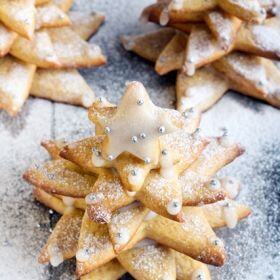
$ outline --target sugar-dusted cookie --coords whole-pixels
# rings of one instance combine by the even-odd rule
[[[220,227],[234,228],[239,220],[246,218],[250,213],[250,208],[233,200],[239,193],[240,183],[232,177],[217,178],[216,173],[244,152],[240,145],[231,142],[226,134],[220,137],[202,137],[198,129],[199,115],[193,110],[188,110],[181,114],[173,110],[156,107],[151,101],[143,85],[137,82],[128,83],[123,99],[117,107],[102,98],[94,103],[90,110],[89,117],[96,126],[96,135],[69,144],[62,140],[51,141],[45,140],[42,144],[53,158],[42,165],[32,167],[24,174],[24,178],[35,186],[33,190],[34,197],[43,204],[62,215],[39,256],[39,261],[57,266],[65,260],[76,257],[76,275],[82,279],[116,279],[127,271],[136,279],[184,279],[211,279],[206,264],[222,266],[227,258],[223,242],[218,238],[213,229]],[[150,149],[148,144],[135,149],[131,142],[131,134],[140,136],[140,131],[146,134],[141,140],[151,137],[159,150]],[[108,146],[108,141],[122,145],[112,160],[104,158],[102,152]],[[149,120],[142,123],[133,118],[132,108],[136,115],[141,115]],[[161,117],[170,122],[161,126],[157,122]],[[145,161],[146,152],[153,161]],[[108,147],[114,151],[116,144]],[[138,111],[138,106],[144,110]]]
[[[140,19],[157,23],[166,26],[155,31],[135,36],[123,36],[122,42],[125,48],[155,63],[155,69],[158,74],[163,75],[173,71],[178,71],[176,88],[177,98],[177,109],[182,112],[187,109],[195,108],[200,112],[205,111],[218,101],[228,89],[232,89],[265,101],[274,106],[279,107],[279,99],[277,95],[277,82],[279,71],[272,63],[258,58],[262,57],[279,60],[280,48],[278,37],[280,24],[273,1],[261,1],[257,0],[243,1],[221,1],[215,0],[211,1],[167,0],[160,1],[145,8]],[[250,62],[252,54],[258,56],[255,63],[266,72],[273,72],[273,77],[265,82],[266,86],[260,85],[252,85],[252,77],[247,77],[245,71],[239,71],[240,78],[222,65],[233,56],[236,64],[241,64],[251,72],[255,71],[254,65]],[[163,35],[168,33],[170,38]]]

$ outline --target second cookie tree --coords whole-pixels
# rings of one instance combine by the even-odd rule
[[[156,4],[147,7],[143,12],[142,19],[160,24],[165,27],[146,34],[135,36],[122,36],[122,42],[125,48],[155,63],[155,69],[158,74],[162,75],[174,70],[178,71],[176,86],[177,102],[177,109],[182,112],[193,107],[201,111],[207,110],[223,96],[227,90],[232,89],[243,94],[262,100],[276,107],[280,107],[280,72],[272,60],[279,60],[280,50],[280,21],[276,14],[279,10],[276,1],[261,1],[257,0],[247,1],[239,0],[212,1],[158,0]]]
[[[40,166],[36,165],[28,170],[24,175],[25,179],[34,185],[34,195],[36,199],[62,215],[39,256],[39,261],[57,266],[64,260],[76,257],[77,263],[77,275],[83,279],[116,279],[127,271],[136,279],[211,279],[206,264],[220,266],[224,264],[227,255],[223,244],[212,229],[227,226],[233,229],[239,220],[247,217],[250,213],[250,208],[235,201],[239,188],[239,183],[233,178],[217,178],[216,173],[244,152],[241,146],[230,141],[226,135],[215,137],[203,137],[198,130],[200,115],[191,110],[181,114],[175,110],[161,108],[154,105],[150,99],[143,85],[138,82],[131,82],[127,86],[124,96],[118,106],[111,104],[103,98],[95,102],[89,111],[89,118],[95,125],[96,135],[70,144],[60,141],[45,141],[43,144],[53,159]]]

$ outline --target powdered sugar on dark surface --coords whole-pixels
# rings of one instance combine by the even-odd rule
[[[253,213],[250,218],[242,222],[234,230],[224,229],[218,231],[218,236],[224,239],[228,253],[228,260],[224,268],[212,268],[212,279],[225,280],[245,279],[247,280],[280,279],[280,232],[279,227],[280,208],[280,111],[270,106],[235,93],[228,93],[216,106],[204,115],[202,123],[202,132],[209,135],[221,133],[220,128],[227,127],[231,137],[241,143],[246,149],[247,153],[221,172],[237,177],[244,183],[239,199],[252,207]],[[77,139],[92,134],[93,128],[87,118],[87,111],[81,108],[30,98],[26,103],[21,113],[13,120],[4,113],[0,111],[0,141],[1,149],[0,172],[1,176],[0,185],[0,279],[47,279],[58,280],[75,279],[74,274],[75,266],[73,261],[68,261],[56,268],[39,265],[37,261],[38,252],[43,245],[56,221],[56,215],[50,215],[47,209],[34,201],[31,194],[31,187],[21,179],[22,174],[33,162],[40,162],[47,158],[47,154],[38,146],[43,138],[64,138],[68,140]],[[173,107],[175,96],[175,75],[160,77],[156,75],[151,64],[124,50],[118,41],[121,34],[136,34],[155,26],[151,25],[145,26],[137,21],[143,8],[154,0],[131,1],[127,0],[76,0],[74,9],[90,11],[97,10],[105,13],[108,18],[92,41],[100,45],[108,57],[108,65],[97,69],[89,69],[81,71],[98,96],[103,96],[116,103],[122,95],[126,80],[138,80],[144,83],[154,102],[159,106]]]

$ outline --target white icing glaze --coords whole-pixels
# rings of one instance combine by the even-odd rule
[[[90,253],[89,249],[85,249],[86,248],[82,249],[79,249],[76,254],[76,257],[77,261],[81,262],[85,262],[89,260],[91,254]]]
[[[115,158],[123,152],[127,152],[149,163],[149,162],[157,164],[159,159],[158,142],[161,135],[171,133],[178,129],[167,116],[169,115],[166,110],[156,106],[153,104],[144,86],[139,82],[131,82],[127,85],[125,93],[120,103],[114,116],[108,119],[102,124],[103,128],[108,127],[110,128],[110,133],[106,135],[106,144],[102,149],[103,158],[107,158],[109,154]],[[137,141],[138,142],[132,141],[132,136],[137,136]],[[144,133],[147,137],[145,138],[138,137],[138,136]],[[159,127],[164,127],[164,130],[159,131]],[[139,100],[143,101],[143,103],[139,104]]]
[[[115,239],[117,244],[120,245],[126,244],[130,239],[131,236],[130,235],[129,231],[125,228],[121,228],[116,234]]]
[[[71,197],[63,196],[62,199],[64,204],[69,207],[72,207],[75,201],[75,199]]]
[[[93,152],[92,157],[92,164],[96,167],[101,167],[105,165],[105,161],[102,157],[101,155],[95,155],[97,154]]]
[[[173,166],[172,166],[168,168],[161,168],[160,171],[161,176],[166,179],[172,179],[176,178],[176,173]]]
[[[225,220],[228,228],[232,228],[231,229],[236,227],[238,221],[238,217],[236,212],[236,208],[228,203],[227,203],[226,207],[225,205],[223,211]]]
[[[62,253],[57,253],[59,254],[51,255],[50,258],[50,264],[54,267],[56,267],[61,264],[64,260]]]
[[[168,203],[167,208],[167,212],[171,215],[176,215],[181,212],[182,206],[182,201],[181,203],[178,199],[174,199]]]
[[[202,280],[206,279],[204,271],[201,269],[197,269],[192,273],[191,280]]]
[[[173,164],[173,160],[169,151],[163,150],[165,151],[162,151],[160,159],[160,165],[161,167],[160,172],[161,176],[165,178],[166,179],[172,179],[176,176]]]
[[[174,278],[171,274],[169,271],[169,273],[167,272],[163,274],[165,275],[161,276],[163,277],[159,279],[163,280],[174,280]]]
[[[134,197],[136,194],[136,192],[134,192],[126,191],[127,195],[131,197]]]
[[[89,107],[93,104],[94,100],[94,95],[92,93],[88,92],[87,92],[83,94],[82,97],[82,102],[83,106],[88,107]]]
[[[226,177],[222,179],[222,186],[226,191],[227,193],[229,198],[234,199],[236,198],[239,192],[240,188],[240,183],[237,179],[230,177]]]
[[[50,262],[52,266],[56,267],[64,261],[63,255],[60,250],[56,245],[49,245],[47,249],[50,258]]]
[[[166,26],[168,24],[169,20],[169,12],[168,8],[164,8],[161,13],[160,15],[159,22],[161,26]]]
[[[139,187],[143,184],[145,177],[142,170],[141,169],[137,169],[136,171],[135,169],[135,173],[131,172],[129,173],[128,178],[129,183],[134,186]]]
[[[163,168],[168,168],[173,166],[173,160],[169,151],[163,150],[165,151],[162,151],[160,159],[160,166]]]
[[[149,212],[146,216],[144,220],[147,221],[151,220],[157,216],[158,214],[152,211],[149,211]]]

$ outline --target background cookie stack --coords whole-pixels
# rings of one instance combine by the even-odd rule
[[[66,14],[72,5],[73,0],[27,0],[13,1],[7,0],[0,3],[0,53],[1,57],[0,62],[0,107],[13,116],[19,112],[29,94],[39,97],[57,101],[89,107],[94,99],[94,93],[79,73],[73,68],[98,66],[105,63],[106,59],[97,45],[89,44],[85,41],[97,30],[104,19],[103,15],[96,13],[88,13],[70,12]]]
[[[147,7],[143,12],[142,19],[157,23],[163,26],[169,26],[149,33],[138,36],[122,36],[122,42],[125,48],[155,63],[155,71],[161,75],[177,70],[178,72],[176,85],[177,103],[177,109],[182,112],[193,107],[201,111],[205,111],[221,98],[228,89],[232,89],[249,96],[263,100],[276,107],[280,107],[280,72],[272,60],[278,60],[280,52],[280,21],[277,15],[279,11],[276,1],[264,1],[252,0],[248,1],[230,0],[221,1],[215,0],[208,1],[168,0],[158,0],[156,4]]]
[[[218,179],[215,174],[223,167],[243,153],[243,148],[229,140],[225,133],[219,137],[202,137],[198,130],[200,115],[193,110],[185,111],[182,115],[175,110],[158,108],[152,103],[143,85],[137,81],[128,84],[123,98],[118,107],[101,98],[93,104],[89,112],[89,118],[95,125],[96,135],[70,144],[60,141],[45,141],[43,144],[53,159],[42,165],[32,167],[23,176],[35,186],[34,193],[36,199],[62,215],[42,251],[39,258],[40,262],[57,266],[64,260],[77,256],[77,275],[83,279],[117,279],[127,271],[136,279],[211,279],[206,264],[221,266],[225,261],[225,251],[223,243],[211,229],[226,226],[233,229],[239,220],[248,216],[250,212],[248,207],[235,201],[239,191],[239,184],[235,179],[229,178]]]

